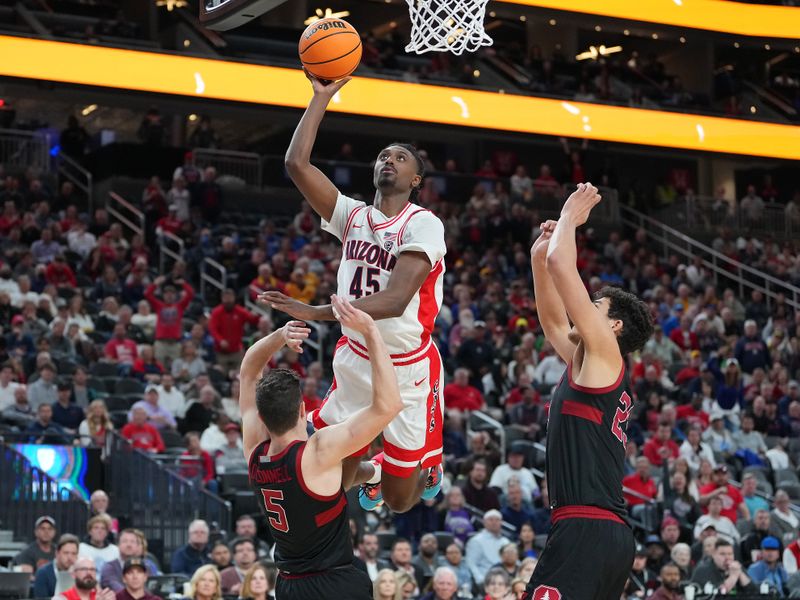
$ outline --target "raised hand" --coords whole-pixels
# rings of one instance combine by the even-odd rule
[[[545,258],[547,253],[548,247],[557,223],[555,220],[549,220],[540,224],[540,235],[534,242],[531,248],[531,256],[534,257]]]
[[[601,201],[601,197],[598,193],[598,189],[590,183],[583,183],[578,185],[577,189],[569,197],[562,208],[561,217],[567,219],[577,227],[586,223],[592,209]]]
[[[374,325],[374,321],[370,315],[352,306],[347,299],[333,295],[331,298],[334,317],[343,325],[365,336]]]
[[[258,301],[268,305],[272,308],[283,312],[296,319],[304,321],[316,319],[317,307],[310,306],[304,303],[276,291],[268,291],[261,293],[258,297]]]
[[[298,353],[303,353],[302,343],[308,338],[311,332],[307,325],[301,321],[290,321],[281,329],[283,338],[286,346]]]
[[[321,80],[313,75],[307,70],[303,68],[305,74],[312,84],[314,95],[324,97],[330,99],[347,83],[351,80],[351,77],[346,77],[334,82],[330,82]]]

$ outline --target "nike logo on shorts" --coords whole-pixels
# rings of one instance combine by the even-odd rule
[[[427,378],[428,377],[425,377],[413,384],[417,387],[421,385]]]

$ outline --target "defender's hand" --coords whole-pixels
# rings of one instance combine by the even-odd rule
[[[331,298],[334,317],[343,325],[365,336],[375,325],[374,321],[370,315],[358,309],[353,307],[347,299],[333,295]]]
[[[311,331],[306,324],[301,321],[290,321],[281,329],[283,338],[286,346],[298,353],[303,353],[302,343],[309,337]]]
[[[577,227],[585,224],[589,217],[591,210],[601,201],[601,197],[598,193],[598,189],[589,182],[584,184],[579,184],[577,189],[569,197],[563,207],[561,213],[561,218],[566,218]]]

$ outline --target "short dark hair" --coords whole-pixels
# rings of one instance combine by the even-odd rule
[[[294,371],[287,369],[274,369],[267,373],[256,385],[256,406],[260,417],[271,434],[280,435],[292,429],[297,423],[299,416],[299,410],[302,400],[299,377]]]
[[[392,142],[386,146],[387,148],[393,146],[401,147],[409,152],[414,158],[417,164],[417,175],[424,179],[426,169],[425,167],[425,163],[418,149],[413,145],[408,143]],[[422,188],[422,180],[419,185],[412,189],[409,200],[413,202],[416,201]]]
[[[405,544],[411,545],[411,542],[407,539],[402,537],[398,537],[392,542],[391,549],[392,553],[395,550],[396,546],[402,543]]]
[[[59,537],[58,541],[56,545],[56,550],[59,551],[66,545],[71,544],[75,544],[76,546],[80,546],[80,541],[78,537],[72,534],[66,533]]]
[[[256,542],[251,538],[247,537],[243,537],[241,538],[237,538],[232,541],[230,547],[231,552],[235,553],[238,547],[244,544],[250,544],[254,552],[257,552]]]
[[[731,547],[733,546],[731,542],[727,540],[719,537],[715,543],[715,549],[719,549],[720,547],[724,547],[726,546]],[[718,499],[718,496],[713,497]]]
[[[623,327],[617,338],[620,351],[623,356],[641,349],[653,334],[654,328],[654,321],[648,305],[633,294],[616,287],[606,286],[597,292],[594,299],[609,298],[609,304],[608,316],[612,319],[618,319],[623,321]]]

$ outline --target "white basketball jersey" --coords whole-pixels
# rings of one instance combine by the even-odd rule
[[[431,271],[421,287],[412,298],[401,316],[375,321],[388,348],[394,359],[411,358],[428,346],[435,321],[442,303],[445,247],[443,223],[430,211],[409,202],[397,216],[389,218],[377,209],[340,193],[330,222],[322,220],[322,228],[339,238],[343,244],[343,253],[337,276],[338,286],[337,295],[353,300],[385,290],[400,253],[407,251],[423,252],[431,262]],[[363,338],[351,329],[343,328],[343,334],[359,345],[365,344]]]

